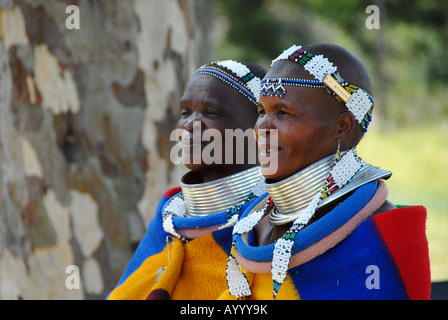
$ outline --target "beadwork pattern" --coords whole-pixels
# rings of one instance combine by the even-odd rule
[[[356,120],[361,126],[365,133],[372,119],[372,112],[374,105],[373,98],[364,90],[356,86],[348,84],[339,74],[335,65],[322,55],[314,55],[304,50],[299,46],[294,45],[282,52],[276,59],[272,60],[271,66],[276,62],[280,60],[289,60],[301,65],[320,82],[323,82],[325,77],[330,76],[343,88],[340,90],[345,90],[350,96],[348,101],[340,98],[339,95],[327,86],[327,91],[339,101],[344,101],[349,111],[354,115]],[[284,96],[285,92],[284,88],[279,91],[283,94],[278,96]],[[269,92],[266,90],[264,95],[268,95]]]
[[[334,167],[331,171],[331,175],[338,188],[342,188],[346,184],[349,182],[349,181],[361,167],[362,165],[361,161],[359,161],[359,157],[357,157],[355,151],[351,149],[338,161],[337,161]]]
[[[266,211],[268,208],[273,206],[273,202],[270,196],[267,202],[263,208],[239,220],[237,224],[235,225],[233,230],[233,234],[243,234],[251,231],[264,215]]]
[[[370,105],[372,104],[371,98],[364,90],[360,89],[351,95],[350,99],[346,104],[348,108],[353,114],[357,121],[367,127],[369,122],[372,120],[371,111]]]
[[[301,46],[294,45],[289,48],[285,50],[276,58],[271,62],[271,68],[273,64],[278,61],[281,60],[291,59],[290,57],[294,54],[300,49],[301,49]],[[297,62],[299,61],[294,61]]]
[[[238,298],[248,298],[251,296],[251,292],[249,284],[244,274],[237,263],[235,257],[235,250],[236,246],[234,240],[232,244],[229,257],[227,261],[226,272],[226,280],[228,285],[229,293]],[[273,200],[268,196],[268,200],[263,208],[244,218],[238,221],[233,230],[233,234],[243,234],[251,231],[264,215],[268,209],[273,207]]]
[[[247,298],[251,296],[251,290],[248,282],[245,275],[241,270],[234,257],[232,253],[227,262],[226,277],[230,294],[238,298],[246,297]]]
[[[332,74],[336,72],[337,68],[326,58],[325,58],[321,55],[316,55],[318,56],[313,56],[312,60],[311,58],[304,66],[304,69],[307,70],[310,74],[314,75],[317,80],[322,81],[327,74]]]
[[[175,229],[173,221],[173,214],[167,212],[167,214],[164,214],[163,218],[163,222],[162,224],[165,231],[170,234],[175,236],[184,241],[187,241],[182,236],[175,231]]]
[[[184,242],[188,242],[188,240],[175,231],[175,227],[173,221],[173,216],[180,217],[186,217],[186,207],[184,199],[183,194],[179,194],[179,195],[173,198],[166,206],[162,216],[164,229],[166,232],[179,238]],[[241,209],[244,204],[261,195],[266,192],[264,185],[263,179],[261,178],[251,191],[244,201],[231,207],[226,210],[226,214],[227,222],[219,227],[219,230],[227,228],[235,225],[238,220],[239,214]]]
[[[272,280],[281,285],[286,277],[286,273],[288,269],[290,257],[292,254],[292,248],[295,242],[290,239],[281,238],[276,241],[273,254],[272,267]]]
[[[260,89],[261,79],[253,74],[248,67],[241,63],[231,60],[226,60],[222,61],[217,61],[206,64],[199,68],[192,76],[203,74],[209,75],[218,78],[237,90],[244,96],[248,98],[252,102],[256,105],[260,95]]]
[[[275,242],[274,247],[271,271],[273,282],[273,298],[275,299],[286,276],[292,254],[296,234],[308,224],[314,215],[321,200],[328,196],[338,188],[342,188],[353,179],[362,167],[362,159],[356,155],[356,147],[353,147],[344,154],[341,158],[337,159],[327,178],[323,183],[321,190],[314,197],[299,217],[295,219],[291,228],[279,239]],[[248,298],[251,293],[245,294],[250,284],[240,284],[243,279],[241,274],[237,275],[236,273],[241,272],[238,267],[234,266],[235,239],[232,244],[231,254],[228,261],[227,270],[231,269],[232,273],[227,272],[227,280],[230,294],[239,298],[243,296]],[[266,213],[274,205],[270,196],[267,202],[263,209],[257,211],[239,220],[234,227],[233,234],[242,234],[250,232]]]
[[[302,87],[325,88],[325,86],[322,82],[318,81],[302,79],[286,78],[266,78],[261,81],[261,87],[260,96],[272,96],[283,97],[286,93],[286,89],[285,91],[284,85],[298,86]]]

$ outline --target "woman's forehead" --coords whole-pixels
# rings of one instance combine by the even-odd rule
[[[224,106],[229,105],[239,104],[243,102],[246,102],[244,97],[234,88],[222,81],[214,77],[206,75],[199,75],[201,76],[196,76],[190,79],[185,90],[184,94],[180,100],[180,103],[184,103],[188,102],[193,103],[201,103],[216,104]]]
[[[289,86],[286,91],[286,94],[282,97],[276,97],[264,96],[260,97],[259,103],[264,106],[276,104],[283,104],[294,107],[302,107],[307,106],[324,110],[326,105],[328,104],[328,98],[322,90],[325,89],[303,87]]]

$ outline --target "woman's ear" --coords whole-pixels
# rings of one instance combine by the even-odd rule
[[[343,150],[352,147],[352,137],[354,133],[354,126],[357,124],[355,119],[351,112],[347,111],[339,114],[337,121],[338,125],[338,130],[337,135],[341,142],[341,146]]]

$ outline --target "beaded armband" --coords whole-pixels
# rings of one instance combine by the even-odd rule
[[[366,91],[356,86],[348,84],[339,74],[335,65],[322,55],[314,55],[304,50],[299,46],[294,45],[286,50],[271,62],[271,66],[276,62],[280,60],[288,60],[300,64],[306,70],[315,77],[317,81],[325,86],[330,94],[334,96],[337,100],[345,103],[348,109],[354,116],[357,121],[361,126],[365,133],[372,119],[372,112],[374,105],[374,100]],[[262,83],[262,89],[272,88]],[[266,89],[261,95],[268,95]],[[285,94],[284,88],[283,88],[281,97]],[[284,83],[283,77],[280,82]],[[304,80],[296,79],[299,82]]]

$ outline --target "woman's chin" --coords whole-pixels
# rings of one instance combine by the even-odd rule
[[[280,166],[276,167],[272,166],[266,166],[262,165],[261,164],[260,169],[261,174],[265,177],[268,183],[273,183],[281,181],[291,176],[297,172],[295,171],[290,170],[286,171],[284,170],[282,171]]]
[[[202,163],[184,163],[185,166],[188,170],[193,171],[199,171],[205,167],[205,166],[207,166]]]
[[[278,171],[278,168],[274,168],[273,166],[267,165],[261,165],[260,168],[260,173],[267,179],[272,180],[276,180],[280,178],[280,175]]]

